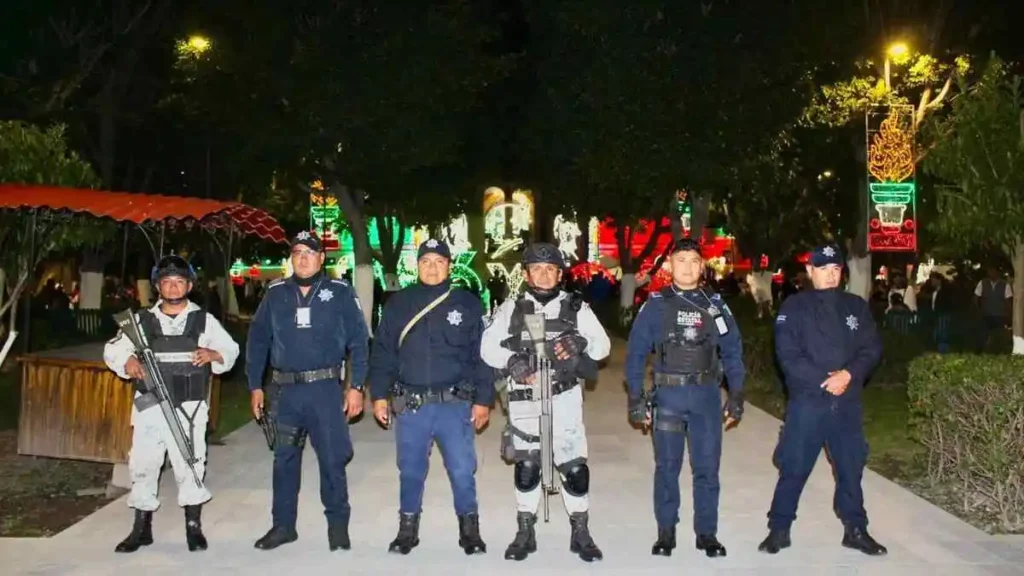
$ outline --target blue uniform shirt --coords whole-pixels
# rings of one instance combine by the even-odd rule
[[[775,344],[777,357],[784,374],[791,397],[832,397],[820,387],[831,372],[847,369],[852,377],[849,389],[838,398],[859,399],[860,392],[869,375],[879,362],[882,354],[882,344],[867,302],[855,295],[837,289],[827,290],[811,290],[800,292],[786,299],[780,309],[775,326]]]
[[[466,291],[450,287],[450,281],[435,286],[416,284],[405,288],[393,295],[386,303],[375,336],[369,376],[371,396],[374,400],[386,398],[391,387],[396,381],[413,388],[439,390],[464,382],[475,389],[474,404],[491,406],[494,396],[494,372],[482,361],[480,351],[484,311],[480,299]],[[447,298],[419,320],[408,332],[400,347],[399,338],[406,326],[417,314],[451,288]]]
[[[351,385],[355,388],[362,388],[367,373],[369,349],[366,323],[353,290],[346,282],[325,277],[315,284],[304,298],[292,277],[270,283],[250,325],[246,355],[248,383],[250,390],[261,389],[268,354],[273,368],[287,372],[305,371],[340,366],[344,363],[347,355],[351,352]],[[298,321],[299,307],[309,307],[310,327],[300,327]]]
[[[630,398],[637,398],[643,390],[647,356],[662,342],[663,323],[664,315],[670,313],[670,305],[660,292],[653,292],[641,308],[632,326],[628,341],[625,372]],[[739,329],[728,307],[721,299],[719,294],[715,293],[710,296],[710,303],[719,309],[728,328],[728,334],[718,337],[718,348],[730,392],[742,391],[745,377],[745,369],[742,359],[742,342]],[[705,296],[697,290],[676,291],[676,297],[687,297],[691,301],[701,305],[706,303]],[[656,358],[654,368],[656,372],[661,372],[660,358]]]

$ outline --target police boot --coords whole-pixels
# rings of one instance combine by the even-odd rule
[[[408,514],[402,513],[400,516],[400,524],[398,533],[395,539],[390,543],[388,551],[392,553],[398,553],[406,555],[420,543],[418,537],[420,514]]]
[[[771,554],[776,554],[781,550],[791,546],[790,532],[788,528],[785,529],[771,529],[769,534],[759,546],[757,550]]]
[[[349,550],[351,546],[347,522],[336,522],[338,523],[329,524],[328,529],[329,550],[333,552],[339,549],[345,550]]]
[[[704,552],[708,558],[721,557],[725,557],[727,554],[726,548],[720,543],[714,535],[698,535],[696,538],[696,548]]]
[[[208,546],[207,540],[202,531],[201,520],[201,505],[193,505],[191,506],[185,506],[186,532],[186,540],[189,551],[206,550]]]
[[[842,543],[844,547],[858,550],[865,554],[875,556],[887,554],[887,549],[876,541],[870,536],[865,528],[855,527],[846,527]]]
[[[282,545],[296,541],[298,537],[296,530],[293,528],[286,528],[279,526],[273,526],[264,536],[255,542],[254,547],[263,550],[272,550]]]
[[[514,539],[507,548],[504,555],[505,559],[519,561],[523,560],[531,553],[536,552],[536,540],[534,527],[536,522],[536,515],[528,512],[518,512],[517,517],[518,529]]]
[[[575,513],[570,515],[571,532],[570,551],[579,555],[581,559],[587,562],[603,559],[603,554],[591,537],[588,526],[589,515],[586,511],[581,513]]]
[[[459,545],[467,555],[477,554],[486,552],[486,545],[481,538],[479,530],[479,517],[477,513],[470,513],[458,517],[460,530]]]
[[[659,528],[658,533],[658,537],[651,550],[652,555],[661,556],[671,556],[673,550],[676,546],[676,530],[674,526],[669,528]]]
[[[135,510],[133,527],[129,535],[115,547],[115,552],[122,553],[128,553],[135,552],[139,547],[149,545],[153,543],[152,530],[152,511]]]

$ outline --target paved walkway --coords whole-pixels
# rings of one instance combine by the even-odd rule
[[[297,542],[269,553],[255,550],[252,544],[269,526],[271,456],[257,427],[248,425],[227,438],[225,446],[212,446],[209,484],[216,498],[205,509],[204,524],[212,549],[192,555],[185,550],[182,513],[175,505],[173,479],[166,473],[160,490],[166,504],[154,519],[155,544],[132,555],[115,555],[112,548],[129,530],[131,514],[122,498],[51,539],[0,540],[0,573],[49,575],[266,574],[467,574],[493,576],[504,574],[593,574],[866,574],[877,575],[1024,574],[1024,544],[1021,539],[990,537],[869,471],[864,482],[872,533],[891,550],[887,558],[870,558],[840,547],[841,527],[832,512],[832,476],[822,457],[801,501],[801,516],[793,530],[794,547],[774,557],[758,553],[755,547],[765,534],[766,511],[777,474],[770,461],[780,422],[750,407],[742,425],[726,434],[722,467],[721,539],[730,552],[727,558],[711,560],[694,550],[688,520],[680,525],[681,546],[671,558],[652,557],[649,552],[655,531],[651,508],[652,451],[649,438],[631,430],[625,420],[620,344],[598,387],[587,396],[593,503],[591,528],[606,555],[605,562],[586,565],[568,552],[568,523],[558,497],[552,500],[552,520],[538,527],[540,551],[523,564],[503,560],[502,553],[515,531],[511,470],[498,457],[498,437],[503,420],[500,410],[478,441],[482,535],[490,547],[486,555],[468,558],[457,547],[457,524],[439,454],[435,451],[425,499],[420,546],[407,558],[385,553],[396,528],[397,476],[392,435],[365,418],[353,428],[356,456],[348,471],[353,508],[352,531],[354,550],[329,554],[318,493],[315,457],[310,449],[306,453]],[[683,518],[690,518],[688,469],[683,471]]]

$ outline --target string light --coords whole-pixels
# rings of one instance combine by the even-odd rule
[[[588,223],[588,235],[589,239],[588,246],[588,261],[593,262],[598,262],[600,257],[600,223],[599,219],[595,217],[591,217]]]
[[[555,239],[559,249],[567,260],[575,261],[576,259],[578,238],[582,235],[580,228],[575,221],[575,212],[569,221],[560,214],[555,217],[553,229]]]
[[[874,178],[880,182],[893,183],[902,182],[913,175],[915,166],[913,154],[913,139],[912,134],[901,126],[899,117],[895,109],[881,124],[879,131],[875,136],[869,150],[869,171]]]
[[[870,122],[873,116],[869,116],[867,166],[869,178],[869,196],[872,207],[877,216],[869,220],[868,241],[869,249],[873,251],[916,251],[916,215],[914,205],[916,193],[913,122],[913,107],[892,106],[876,132],[872,132]]]

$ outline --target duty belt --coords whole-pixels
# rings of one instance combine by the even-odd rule
[[[654,377],[654,385],[657,387],[663,386],[668,387],[680,386],[697,385],[704,383],[704,379],[711,373],[705,372],[700,373],[676,374],[655,373]]]
[[[397,382],[393,387],[391,398],[392,411],[396,414],[402,414],[408,411],[415,411],[427,404],[453,402],[467,402],[473,400],[473,391],[460,383],[446,388],[436,389],[414,387]]]
[[[514,390],[510,390],[508,394],[508,398],[510,402],[515,401],[533,401],[533,387]],[[570,390],[579,384],[578,380],[574,378],[570,381],[556,382],[551,385],[552,395],[557,395],[566,392]]]
[[[272,382],[276,384],[300,384],[332,379],[340,379],[343,372],[343,367],[332,367],[320,369],[296,372],[285,372],[274,369],[272,376]]]

